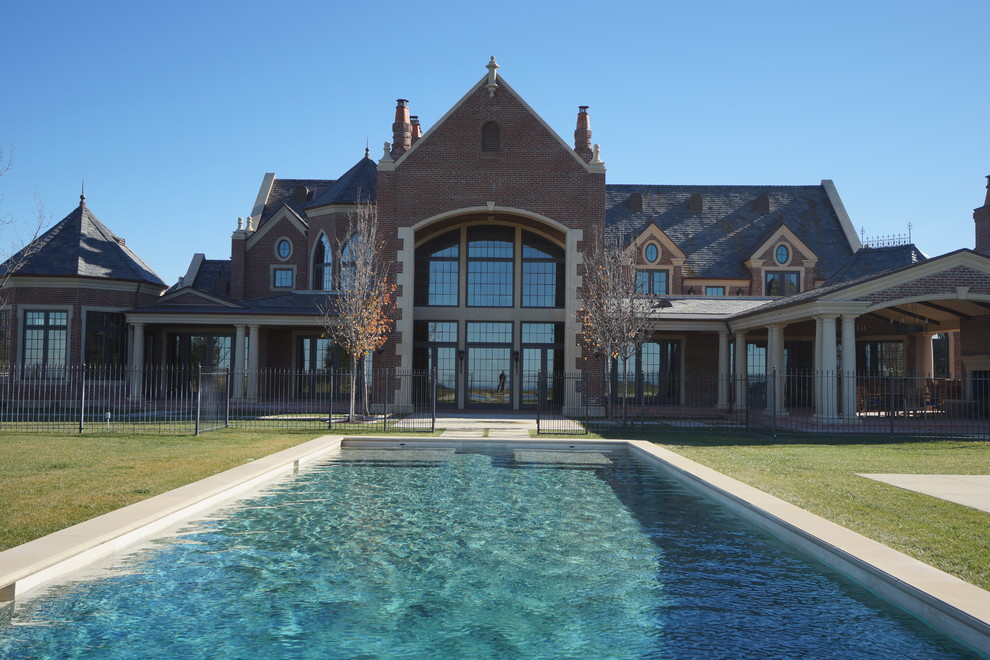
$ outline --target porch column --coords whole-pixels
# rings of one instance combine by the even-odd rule
[[[729,330],[719,331],[718,356],[718,374],[717,407],[720,410],[725,410],[729,408],[729,377],[730,373],[729,364]]]
[[[823,320],[820,316],[814,317],[816,326],[814,348],[814,376],[813,380],[814,398],[814,408],[816,414],[821,410],[823,398],[824,380],[822,376],[822,345],[821,341]]]
[[[236,335],[234,345],[234,353],[232,383],[232,399],[239,400],[243,398],[244,394],[244,385],[245,329],[245,325],[236,325]]]
[[[771,413],[775,405],[777,415],[786,414],[784,403],[784,393],[785,389],[783,324],[772,324],[767,326],[768,336],[767,356],[768,360],[767,369],[768,384],[767,397],[767,411]],[[773,384],[773,393],[770,392],[769,384]],[[775,372],[777,377],[772,377]]]
[[[821,315],[820,334],[816,338],[816,342],[821,344],[821,406],[814,416],[823,421],[834,422],[837,416],[838,402],[836,383],[837,359],[837,350],[835,326],[837,315]]]
[[[929,378],[933,377],[934,370],[933,363],[933,348],[932,344],[933,334],[924,333],[918,336],[918,345],[916,355],[917,371],[916,376],[925,378]]]
[[[258,397],[259,331],[259,325],[248,325],[249,337],[247,375],[247,398],[255,401]]]
[[[144,371],[144,323],[132,323],[132,343],[130,361],[130,379],[128,395],[130,399],[140,399],[142,396],[142,386]]]
[[[955,346],[958,339],[958,331],[947,332],[947,374],[950,379],[955,379],[959,376],[956,371],[955,352]]]
[[[857,369],[856,362],[855,325],[856,315],[843,314],[841,318],[841,343],[842,349],[841,360],[842,382],[842,405],[841,414],[844,421],[853,421],[857,419],[856,402],[856,373]]]
[[[746,386],[747,366],[746,331],[735,331],[735,351],[734,355],[735,367],[735,397],[734,410],[745,410],[746,406]]]

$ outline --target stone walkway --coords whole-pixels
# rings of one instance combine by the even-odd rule
[[[511,440],[531,437],[530,431],[535,431],[537,427],[535,415],[515,412],[502,414],[494,413],[458,413],[449,415],[437,414],[436,427],[445,429],[440,436],[446,438],[471,439],[488,439]]]
[[[932,475],[910,474],[859,474],[862,476],[898,487],[956,503],[990,513],[990,475]]]

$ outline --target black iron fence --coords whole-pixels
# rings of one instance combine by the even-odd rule
[[[926,376],[874,375],[818,371],[726,377],[695,375],[659,377],[641,373],[611,378],[611,382],[585,374],[539,374],[532,388],[557,394],[538,398],[537,421],[539,434],[577,434],[621,428],[655,428],[687,430],[735,430],[772,435],[791,432],[804,433],[905,435],[990,439],[990,375],[981,372],[962,379],[931,378]]]
[[[352,374],[348,371],[324,370],[317,371],[271,370],[234,372],[193,367],[152,367],[142,368],[74,366],[41,368],[10,365],[0,369],[0,432],[103,432],[177,434],[200,433],[221,427],[321,430],[339,432],[403,431],[432,433],[435,428],[436,377],[428,372],[369,371]]]

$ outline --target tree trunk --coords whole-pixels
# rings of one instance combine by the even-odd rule
[[[357,361],[352,359],[352,367],[350,375],[350,394],[349,421],[353,423],[356,421],[356,389]]]

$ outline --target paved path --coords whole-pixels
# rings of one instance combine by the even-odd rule
[[[459,413],[447,415],[441,413],[437,416],[436,427],[445,429],[440,437],[466,439],[509,439],[530,438],[530,432],[537,429],[535,414],[513,412],[504,414],[492,413]]]
[[[861,476],[883,482],[901,488],[917,492],[985,511],[990,513],[990,475],[931,475],[909,474],[859,474]]]

